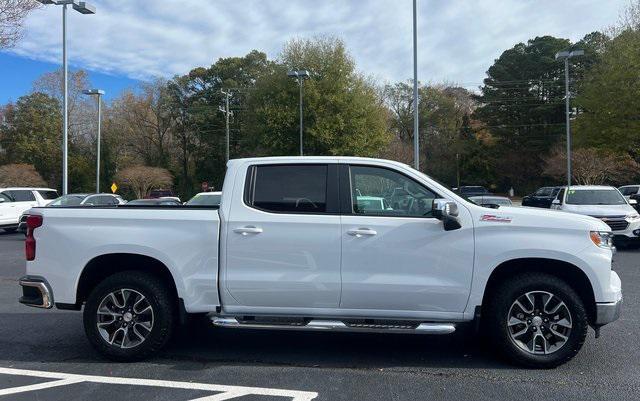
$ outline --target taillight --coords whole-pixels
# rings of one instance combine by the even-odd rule
[[[36,254],[36,243],[35,239],[33,235],[35,229],[43,225],[43,216],[39,215],[29,215],[26,220],[27,230],[25,242],[26,261],[34,261]]]

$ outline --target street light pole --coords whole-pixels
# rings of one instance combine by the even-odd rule
[[[63,137],[62,146],[63,150],[62,171],[62,191],[65,196],[68,192],[68,78],[67,55],[67,46],[66,42],[67,32],[66,26],[67,14],[67,6],[72,5],[73,9],[82,14],[95,14],[95,7],[83,1],[73,0],[36,0],[45,5],[62,5],[62,29],[63,51]]]
[[[231,93],[227,91],[221,90],[221,92],[225,97],[225,108],[219,107],[219,110],[225,114],[226,118],[226,162],[228,162],[230,158],[230,123],[229,119],[230,115],[233,115],[233,112],[229,110],[229,101]]]
[[[288,72],[287,75],[291,78],[295,79],[299,85],[299,137],[300,156],[303,156],[304,152],[303,151],[303,90],[304,80],[309,79],[311,74],[306,70],[294,70]]]
[[[555,56],[556,60],[564,60],[565,90],[565,107],[566,129],[567,159],[567,192],[571,186],[572,169],[571,154],[572,145],[571,147],[570,107],[570,100],[569,77],[569,59],[572,57],[585,55],[583,50],[575,50],[571,51],[564,51],[558,52]]]
[[[83,94],[91,96],[96,96],[97,98],[98,117],[97,124],[97,144],[96,167],[96,193],[100,193],[100,170],[101,148],[101,99],[105,92],[105,91],[98,89],[92,89],[88,90],[84,90]]]
[[[62,192],[64,196],[68,193],[68,75],[66,34],[67,34],[66,24],[67,14],[67,5],[65,2],[62,9],[62,24],[63,46],[63,141],[62,145],[63,149],[62,172]]]
[[[417,55],[417,0],[413,0],[413,68],[414,70],[413,89],[414,125],[414,168],[419,171],[419,125],[418,96],[419,98],[418,89]]]

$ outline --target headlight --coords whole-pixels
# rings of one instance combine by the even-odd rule
[[[596,246],[607,249],[613,249],[613,236],[611,232],[595,231],[590,231],[590,237],[592,241]]]
[[[629,222],[633,222],[640,221],[640,214],[636,213],[632,213],[625,216],[625,219]]]

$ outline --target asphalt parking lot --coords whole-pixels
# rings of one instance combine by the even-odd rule
[[[107,362],[95,353],[84,337],[80,313],[54,310],[46,311],[25,307],[17,303],[20,291],[16,280],[24,273],[23,238],[20,234],[0,234],[0,400],[228,400],[437,400],[441,399],[460,400],[580,400],[591,399],[640,400],[640,349],[638,339],[640,332],[640,250],[623,250],[616,255],[616,269],[622,278],[625,301],[621,320],[602,329],[602,338],[595,340],[592,330],[581,353],[568,364],[553,370],[531,370],[515,368],[495,358],[491,351],[461,333],[440,337],[390,335],[216,330],[203,326],[192,326],[183,330],[166,350],[149,361],[127,364]]]

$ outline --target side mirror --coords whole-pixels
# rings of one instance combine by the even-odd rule
[[[561,203],[559,199],[554,199],[552,202],[553,205],[560,205]]]
[[[436,199],[433,201],[432,212],[434,217],[442,221],[445,231],[455,230],[461,228],[461,224],[459,220],[459,212],[458,207],[456,203],[445,199]]]
[[[631,199],[628,201],[630,205],[637,205],[638,203],[639,202],[635,199]]]

